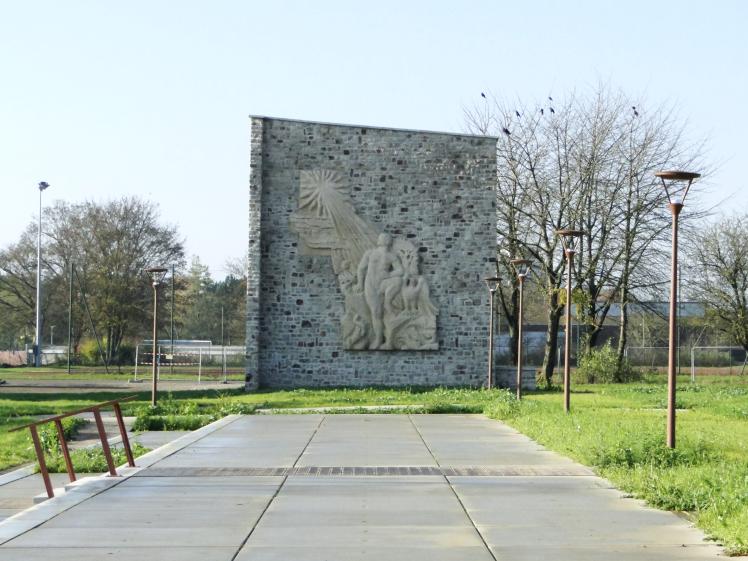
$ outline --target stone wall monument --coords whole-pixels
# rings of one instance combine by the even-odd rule
[[[392,385],[479,385],[485,376],[487,303],[482,277],[493,270],[496,221],[494,191],[496,138],[251,117],[247,334],[247,388]]]

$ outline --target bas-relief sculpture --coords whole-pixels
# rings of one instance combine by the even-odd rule
[[[344,301],[345,312],[340,323],[344,349],[353,350],[437,350],[436,321],[437,310],[430,300],[429,287],[424,277],[420,275],[417,249],[407,240],[391,237],[388,233],[379,231],[356,214],[347,194],[343,176],[337,172],[325,170],[301,171],[299,202],[298,208],[290,218],[290,228],[300,236],[300,252],[305,255],[330,256]]]

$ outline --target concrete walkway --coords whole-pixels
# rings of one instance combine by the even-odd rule
[[[366,560],[386,561],[599,560],[702,560],[719,558],[720,548],[703,541],[702,534],[677,516],[644,507],[641,503],[627,498],[582,466],[546,450],[503,424],[478,416],[439,415],[282,415],[235,417],[173,443],[169,449],[141,462],[141,468],[119,482],[110,479],[76,500],[74,492],[0,523],[0,558],[4,561],[67,560],[210,561],[343,561]]]

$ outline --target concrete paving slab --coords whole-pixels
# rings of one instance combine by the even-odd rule
[[[149,449],[155,449],[190,433],[187,431],[148,431],[146,432],[132,435],[128,435],[131,442],[136,442]]]
[[[0,525],[0,559],[32,561],[36,559],[151,559],[267,561],[292,559],[301,561],[406,560],[411,561],[584,560],[665,561],[719,558],[720,548],[703,540],[703,535],[677,516],[644,507],[640,502],[625,498],[607,482],[567,459],[549,452],[506,426],[479,416],[373,415],[237,417],[187,436],[146,459],[138,469],[118,481],[99,478],[92,485],[97,492],[87,494],[85,485],[56,502]]]
[[[412,421],[431,452],[440,465],[473,466],[534,465],[550,465],[565,466],[575,464],[571,460],[545,449],[527,437],[507,426],[481,416],[427,415],[411,415]]]
[[[254,416],[242,418],[214,434],[212,438],[202,440],[160,462],[158,467],[288,467],[292,466],[317,429],[323,417],[318,415],[287,416]]]
[[[458,547],[454,546],[442,548],[425,547],[411,547],[399,545],[386,546],[369,544],[357,547],[325,546],[311,548],[307,547],[280,546],[268,547],[249,545],[242,549],[235,561],[331,561],[335,560],[356,561],[495,561],[483,546],[469,547]]]
[[[83,543],[98,547],[162,547],[166,544],[177,544],[182,547],[238,547],[246,535],[246,529],[226,526],[208,528],[204,531],[197,531],[191,527],[169,528],[160,527],[154,528],[139,528],[135,531],[129,531],[120,527],[96,528],[94,533],[91,528],[48,528],[43,526],[14,539],[13,547],[65,548],[70,547],[80,547]]]
[[[139,561],[231,561],[235,551],[235,547],[186,547],[163,543],[158,547],[139,548],[103,547],[71,547],[67,548],[51,547],[27,548],[7,547],[2,550],[3,561],[58,561],[133,561],[133,557]]]
[[[431,466],[436,465],[433,458],[423,443],[408,415],[379,415],[364,414],[360,415],[328,415],[319,427],[314,439],[307,448],[299,461],[298,466],[351,466],[355,465],[378,466],[409,466],[418,465]]]

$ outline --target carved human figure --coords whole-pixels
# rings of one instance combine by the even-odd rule
[[[364,297],[370,312],[373,334],[373,340],[370,345],[369,349],[392,349],[391,334],[387,332],[384,315],[393,313],[392,303],[402,287],[405,272],[399,257],[392,249],[392,237],[386,233],[381,233],[378,238],[376,248],[366,251],[363,256],[357,269],[357,289],[364,292]]]

